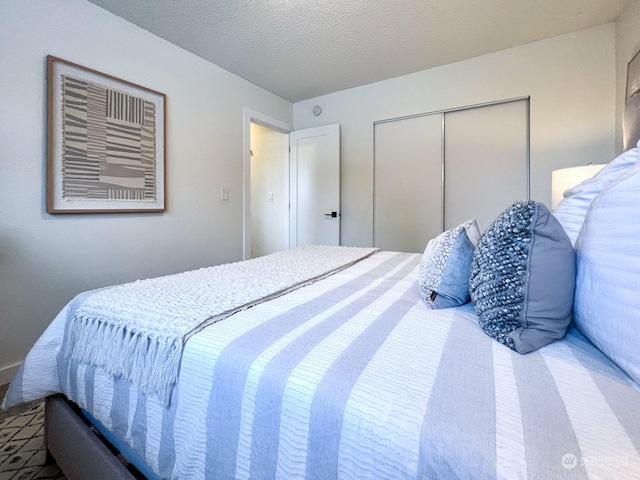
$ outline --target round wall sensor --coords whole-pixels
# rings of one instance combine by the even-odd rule
[[[312,110],[314,116],[319,116],[322,112],[322,107],[318,105],[315,105]]]

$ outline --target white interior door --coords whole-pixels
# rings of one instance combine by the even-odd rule
[[[340,126],[337,124],[290,132],[290,243],[291,247],[314,244],[333,245],[340,245]]]

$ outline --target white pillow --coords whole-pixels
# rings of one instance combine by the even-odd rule
[[[639,155],[638,148],[640,141],[637,146],[623,153],[608,164],[593,177],[566,191],[562,199],[553,213],[563,227],[573,246],[577,238],[590,205],[593,200],[604,188],[637,162]]]
[[[640,385],[640,162],[604,189],[592,202],[575,246],[577,255],[576,289],[574,303],[574,319],[577,326],[598,348],[610,358],[636,382]]]

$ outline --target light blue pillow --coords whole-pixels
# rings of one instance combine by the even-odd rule
[[[450,230],[444,232],[437,237],[429,241],[423,254],[420,266],[418,284],[421,297],[427,306],[433,309],[448,308],[461,305],[469,301],[469,273],[475,245],[481,236],[475,220],[470,220]]]
[[[536,350],[553,341],[563,337],[571,320],[575,280],[575,254],[570,241],[560,224],[544,205],[538,202],[529,201],[515,203],[498,217],[483,235],[475,250],[470,275],[470,292],[482,329],[490,336],[521,354]]]
[[[640,385],[640,163],[621,176],[598,195],[592,203],[576,243],[577,269],[574,315],[576,326],[606,355]]]
[[[639,152],[637,146],[620,155],[608,164],[593,177],[566,191],[563,198],[553,213],[565,230],[572,244],[575,244],[577,238],[590,205],[594,198],[608,185],[614,181],[628,169],[637,163]]]

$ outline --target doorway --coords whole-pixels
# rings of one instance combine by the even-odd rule
[[[250,231],[250,259],[276,252],[287,248],[285,233],[285,227],[288,223],[285,206],[285,198],[288,194],[287,184],[289,179],[285,177],[285,165],[288,160],[288,139],[285,133],[252,121],[250,127],[250,216],[251,220]]]
[[[294,131],[285,123],[245,108],[244,116],[243,235],[243,259],[248,259],[296,246],[316,244],[340,245],[340,128],[337,124]]]
[[[293,128],[285,122],[246,108],[243,111],[244,135],[243,168],[243,259],[247,260],[268,252],[289,248],[289,227],[288,223],[289,201],[289,166],[288,155],[289,133]],[[275,226],[261,221],[258,212],[262,208],[275,218],[282,218],[282,222]],[[275,205],[281,205],[281,216],[275,212]],[[253,229],[263,230],[261,234],[254,236]],[[281,186],[274,183],[279,176],[282,180]],[[282,150],[278,153],[276,146],[282,143]],[[258,244],[254,249],[253,244],[254,238]],[[270,191],[273,195],[273,201],[270,201]],[[255,167],[256,175],[252,174]],[[252,192],[252,185],[256,192]],[[254,227],[254,216],[256,223]]]

